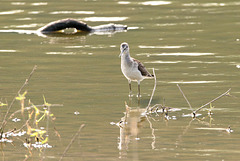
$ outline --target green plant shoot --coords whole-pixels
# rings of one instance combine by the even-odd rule
[[[0,103],[0,107],[5,106],[6,106],[8,105],[1,102]]]
[[[44,95],[43,94],[44,104],[46,106],[51,106],[51,104],[47,103]]]
[[[22,100],[26,99],[25,94],[26,96],[27,92],[26,90],[23,94],[21,94],[19,93],[17,98],[16,96],[16,99],[21,101]]]

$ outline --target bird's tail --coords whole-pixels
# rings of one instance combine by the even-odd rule
[[[155,76],[152,74],[147,74],[149,75],[145,76],[145,79],[153,79]]]

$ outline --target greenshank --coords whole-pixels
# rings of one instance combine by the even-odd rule
[[[121,70],[123,74],[127,79],[129,84],[129,97],[132,97],[131,81],[136,81],[138,84],[138,93],[137,97],[141,97],[140,92],[140,82],[146,78],[154,78],[154,75],[150,74],[145,67],[140,61],[135,59],[131,57],[129,51],[129,47],[128,43],[125,42],[120,45],[120,49],[121,53],[120,53],[119,57],[121,57]]]

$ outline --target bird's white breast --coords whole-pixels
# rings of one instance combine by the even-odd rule
[[[123,59],[121,62],[121,68],[122,72],[126,78],[132,81],[142,81],[144,78],[141,73],[138,69],[138,63],[132,60],[134,59],[130,58],[130,61],[128,61],[124,60],[124,57]]]

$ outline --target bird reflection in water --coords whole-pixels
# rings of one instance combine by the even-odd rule
[[[181,110],[176,108],[166,107],[167,106],[161,104],[157,104],[151,107],[147,108],[132,107],[128,106],[126,102],[125,101],[126,112],[125,110],[124,115],[116,125],[120,128],[120,134],[118,144],[119,154],[119,158],[123,159],[127,157],[127,153],[129,149],[129,145],[131,142],[136,150],[137,148],[138,142],[140,139],[139,135],[142,127],[143,127],[145,123],[149,124],[149,127],[151,131],[151,136],[152,140],[151,143],[151,147],[152,149],[156,149],[156,145],[155,147],[156,142],[155,129],[154,129],[152,121],[158,121],[159,121],[160,118],[167,123],[165,124],[167,125],[169,120],[175,120],[177,116],[169,116],[169,112],[173,112]],[[133,160],[137,160],[138,158],[138,154],[134,152]],[[158,117],[158,119],[156,120],[153,116],[152,118],[153,115]]]
[[[121,119],[116,125],[119,126],[120,130],[120,134],[118,146],[119,152],[119,158],[123,158],[127,157],[127,152],[129,143],[133,140],[134,140],[134,146],[136,146],[137,142],[140,138],[138,136],[140,129],[141,128],[143,124],[142,124],[146,119],[145,113],[145,109],[139,109],[141,108],[134,109],[128,106],[126,102],[125,101],[126,110],[127,111],[123,113],[126,114]],[[137,154],[133,156],[137,158]]]

